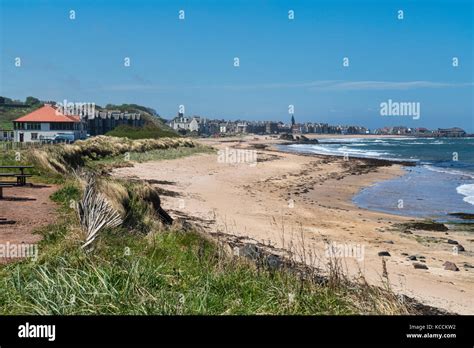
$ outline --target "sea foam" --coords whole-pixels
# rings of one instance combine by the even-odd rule
[[[431,165],[424,165],[423,167],[431,171],[435,172],[448,174],[455,175],[459,175],[468,177],[472,179],[474,179],[474,175],[465,171],[436,167],[435,167]]]
[[[459,194],[466,196],[466,197],[463,198],[464,201],[473,205],[474,205],[474,184],[464,184],[457,187],[456,190]]]

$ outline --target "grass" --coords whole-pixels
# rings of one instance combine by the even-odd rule
[[[31,112],[40,107],[40,105],[24,105],[24,107],[16,107],[14,108],[6,106],[0,106],[0,129],[2,125],[10,125],[9,129],[12,128],[12,121]]]
[[[18,151],[14,150],[0,150],[0,166],[6,166],[27,165],[31,165],[31,163],[25,155],[26,152],[22,150]],[[40,177],[46,178],[44,172],[42,172],[40,168],[25,168],[25,174],[32,174],[36,177],[31,178],[27,178],[31,181],[30,179],[34,179]],[[3,170],[9,172],[15,170]],[[1,147],[1,142],[0,145]]]
[[[27,169],[26,173],[33,174],[32,182],[53,183],[63,183],[73,170],[83,167],[88,163],[92,168],[94,163],[107,158],[112,162],[118,162],[127,154],[131,154],[132,158],[140,157],[145,160],[147,156],[151,159],[156,158],[174,158],[207,150],[188,139],[183,138],[143,139],[133,140],[125,138],[98,136],[82,141],[78,141],[73,144],[62,144],[34,146],[10,150],[0,149],[0,165],[33,165],[34,169]],[[196,150],[185,150],[195,148]]]
[[[350,314],[357,310],[351,303],[328,288],[319,287],[309,282],[303,282],[286,272],[271,273],[259,271],[250,264],[220,257],[216,246],[197,234],[172,231],[153,234],[147,238],[140,235],[124,234],[119,231],[111,231],[100,241],[92,255],[75,248],[71,241],[66,239],[46,239],[37,261],[26,261],[1,267],[0,276],[0,314],[222,314]],[[48,234],[64,233],[64,225],[58,224]],[[58,248],[60,241],[64,246]]]
[[[60,184],[64,182],[65,177],[59,173],[51,171],[44,167],[39,165],[29,156],[31,150],[25,149],[18,150],[0,150],[0,166],[34,165],[34,168],[26,168],[24,171],[25,174],[31,174],[34,176],[27,179],[28,182],[36,183],[53,184]],[[15,172],[18,170],[11,170],[3,169],[2,172]],[[1,147],[1,141],[0,144]]]
[[[181,136],[174,131],[162,128],[150,123],[151,124],[146,125],[143,127],[134,127],[123,125],[117,127],[105,135],[109,136],[120,137],[125,137],[131,139],[143,139],[150,138],[155,139],[167,137],[170,138],[175,137],[179,137]]]
[[[60,212],[72,212],[72,202],[76,202],[80,199],[81,195],[81,188],[76,181],[68,180],[63,183],[61,188],[54,192],[50,197],[51,200],[55,202],[60,204]]]
[[[114,156],[109,156],[95,160],[89,160],[86,164],[87,167],[95,170],[122,166],[132,164],[129,162],[138,162],[140,163],[150,161],[171,160],[189,156],[201,153],[212,153],[216,151],[210,147],[198,145],[194,147],[182,147],[166,149],[160,149],[143,152],[130,152],[125,154]]]
[[[13,123],[10,121],[0,121],[0,130],[13,130]]]

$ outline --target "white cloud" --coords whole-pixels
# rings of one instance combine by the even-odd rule
[[[229,84],[221,85],[172,85],[134,84],[111,85],[103,87],[103,90],[112,91],[158,91],[173,90],[196,89],[216,89],[239,90],[270,89],[284,89],[305,88],[311,90],[343,91],[348,90],[396,90],[429,89],[454,88],[470,87],[474,86],[473,82],[457,83],[426,81],[403,81],[399,82],[391,81],[354,81],[332,80],[320,80],[318,81],[302,82],[247,84],[240,84],[233,85]]]
[[[334,82],[320,88],[318,87],[312,87],[316,89],[339,90],[399,90],[418,89],[441,88],[455,88],[473,86],[473,82],[467,83],[447,83],[443,82],[421,81],[406,81],[402,82],[384,81],[334,81]]]

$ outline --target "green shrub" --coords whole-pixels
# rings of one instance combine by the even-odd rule
[[[64,206],[70,207],[70,201],[76,201],[80,199],[81,191],[80,187],[77,183],[72,181],[68,181],[58,190],[49,197],[55,202],[60,203]]]

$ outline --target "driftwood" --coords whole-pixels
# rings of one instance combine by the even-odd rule
[[[106,228],[112,228],[121,225],[123,221],[119,213],[111,207],[105,196],[97,191],[95,185],[95,179],[89,175],[82,199],[76,205],[76,210],[83,230],[85,235],[85,241],[82,247],[85,248],[91,244],[97,237],[100,231]]]

